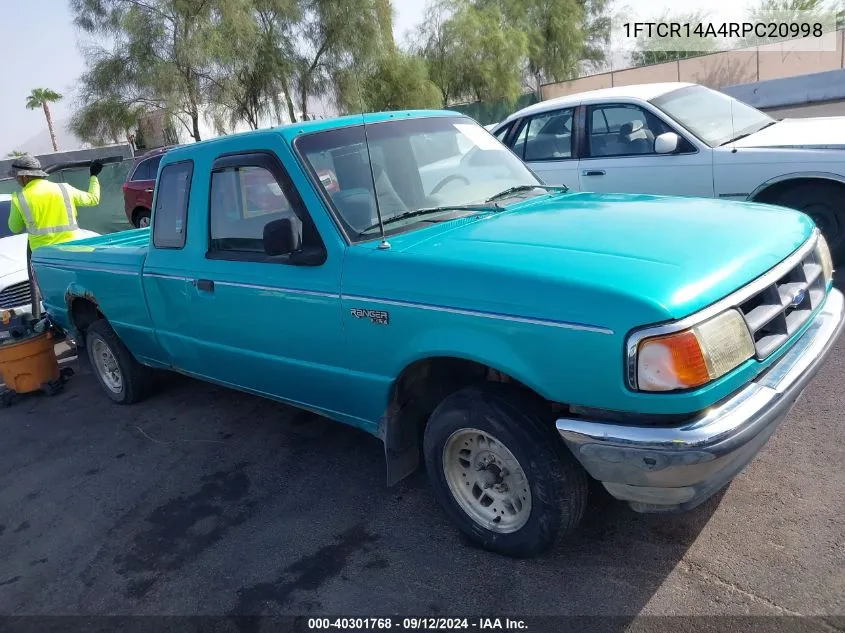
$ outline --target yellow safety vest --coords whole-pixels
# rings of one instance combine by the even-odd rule
[[[99,203],[99,182],[93,176],[89,193],[80,191],[65,183],[54,183],[42,178],[31,182],[21,191],[15,193],[16,204],[29,235],[29,244],[32,251],[41,247],[73,240],[78,229],[76,204],[80,203],[84,206]],[[14,220],[10,216],[10,226]]]

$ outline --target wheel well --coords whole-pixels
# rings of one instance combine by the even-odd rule
[[[525,385],[506,374],[487,365],[464,359],[449,357],[433,357],[414,362],[404,369],[392,385],[388,407],[380,427],[380,436],[384,443],[387,465],[388,485],[392,485],[414,472],[419,464],[423,433],[431,413],[444,398],[462,388],[478,382],[490,382],[507,383],[515,386],[544,402],[543,398]],[[551,412],[553,404],[547,403]]]
[[[845,184],[839,181],[827,178],[811,177],[799,177],[775,183],[767,187],[760,191],[754,196],[753,201],[763,203],[773,203],[788,190],[807,184],[831,184],[836,185],[845,191]]]
[[[94,321],[105,318],[103,314],[100,310],[96,302],[92,299],[82,297],[78,297],[71,300],[69,308],[71,323],[73,327],[76,331],[81,343],[87,329]]]

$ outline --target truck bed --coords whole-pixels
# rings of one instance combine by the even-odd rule
[[[83,239],[38,249],[33,255],[33,265],[44,302],[44,308],[58,325],[72,332],[71,312],[76,301],[89,301],[108,317],[111,325],[131,349],[139,344],[143,348],[154,336],[146,302],[142,278],[142,272],[148,249],[150,228],[145,228]]]

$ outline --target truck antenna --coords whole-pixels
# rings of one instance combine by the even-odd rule
[[[390,243],[386,240],[385,233],[376,186],[376,180],[369,146],[367,130],[367,125],[362,110],[362,120],[364,136],[364,140],[367,154],[367,158],[373,189],[373,193],[381,238],[381,242],[377,248],[381,250],[386,250],[391,248]]]
[[[353,70],[354,83],[358,96],[361,113],[365,145],[371,181],[373,189],[373,194],[381,239],[378,249],[383,250],[387,250],[391,248],[390,244],[386,239],[384,226],[376,186],[376,182],[368,138],[367,125],[365,118],[365,106],[358,73]]]

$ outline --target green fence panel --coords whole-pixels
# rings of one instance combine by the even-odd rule
[[[495,101],[485,101],[466,104],[450,105],[449,109],[454,110],[471,117],[481,124],[486,125],[500,122],[511,114],[523,108],[538,102],[538,96],[534,93],[528,93],[519,97],[515,103],[510,103],[503,100]]]
[[[103,234],[108,234],[132,228],[125,215],[122,186],[132,165],[133,160],[126,160],[119,163],[107,163],[98,178],[101,186],[101,197],[99,205],[92,207],[78,207],[78,221],[80,228]],[[66,182],[79,189],[88,190],[89,167],[54,171],[50,176],[50,180],[56,182]],[[17,191],[19,187],[14,179],[0,180],[0,193],[8,194]]]

